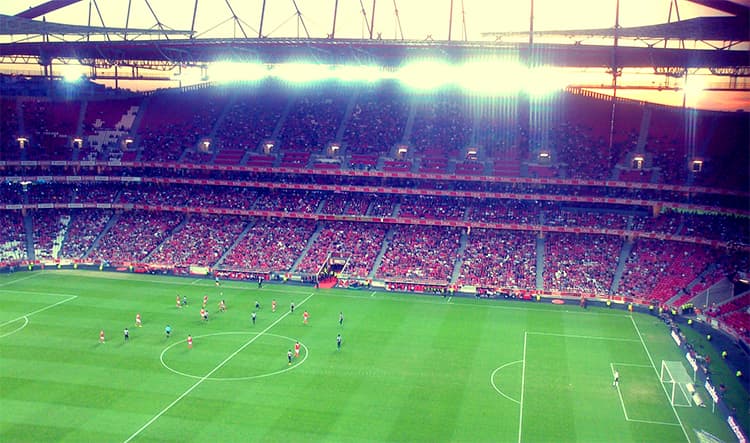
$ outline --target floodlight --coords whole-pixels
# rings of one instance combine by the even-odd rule
[[[522,87],[525,76],[525,69],[519,64],[514,62],[492,61],[484,62],[469,62],[455,69],[457,76],[456,81],[460,87],[466,91],[492,95],[501,95],[514,93],[519,91]]]
[[[554,70],[547,67],[539,67],[526,70],[525,75],[524,89],[529,95],[536,96],[543,96],[552,94],[559,91],[563,90],[566,85],[565,79],[560,72]]]
[[[384,78],[384,74],[378,66],[364,66],[340,65],[333,68],[332,75],[339,80],[347,82],[375,82]]]
[[[282,80],[294,83],[303,83],[321,81],[329,79],[333,77],[333,73],[330,66],[310,63],[285,63],[274,66],[271,72],[273,76]]]
[[[686,95],[692,96],[699,95],[703,93],[707,86],[707,79],[703,76],[686,76],[685,81],[683,86],[683,90]]]
[[[28,139],[25,137],[19,137],[15,140],[18,142],[19,146],[20,149],[24,149],[28,144]]]
[[[219,83],[245,81],[258,81],[263,79],[268,76],[268,69],[265,65],[257,63],[231,62],[219,62],[211,64],[208,68],[209,73],[208,76]]]
[[[398,70],[395,77],[403,84],[408,87],[418,90],[427,90],[436,89],[455,80],[454,74],[455,68],[447,63],[436,61],[422,61],[412,63],[405,66]]]

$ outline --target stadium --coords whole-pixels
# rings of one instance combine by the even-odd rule
[[[420,39],[404,37],[409,6],[388,2],[291,2],[286,6],[259,4],[249,16],[233,2],[192,3],[177,29],[164,24],[169,2],[128,0],[124,26],[115,25],[102,1],[57,0],[0,15],[0,301],[0,441],[148,441],[685,442],[745,442],[750,423],[750,232],[749,5],[744,1],[669,0],[666,24],[622,26],[619,0],[608,6],[607,27],[539,28],[545,1],[523,4],[526,30],[485,30],[474,40],[468,30],[472,2],[444,1],[436,8],[449,23]],[[691,7],[713,14],[686,18]]]

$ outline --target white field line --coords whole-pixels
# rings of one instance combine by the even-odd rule
[[[522,363],[522,368],[521,391],[519,405],[519,423],[518,438],[518,442],[521,443],[522,439],[523,413],[523,405],[525,386],[525,375],[526,361],[527,339],[528,334],[526,331],[524,334],[524,343]]]
[[[231,354],[214,368],[196,382],[184,392],[147,422],[140,428],[124,441],[124,443],[130,442],[149,426],[201,384],[233,358],[265,333],[289,315],[292,311],[287,311],[262,331],[256,335]],[[312,293],[296,306],[301,306],[315,294]]]
[[[497,368],[491,373],[490,378],[490,382],[493,387],[500,395],[513,402],[520,405],[520,401],[513,398],[506,394],[501,390],[497,386],[494,381],[494,377],[496,373],[503,369],[507,367],[515,364],[522,363],[520,359],[519,361],[510,362],[503,365]]]
[[[53,304],[36,310],[29,313],[27,313],[16,318],[5,322],[4,323],[0,323],[0,327],[4,327],[4,326],[32,315],[39,313],[57,306],[61,304],[66,303],[78,297],[77,295],[73,295],[68,298],[59,302]]]
[[[552,333],[538,332],[527,332],[528,334],[559,337],[583,339],[598,340],[622,341],[625,342],[640,342],[636,339],[622,338],[613,337],[591,336],[580,335],[562,334]]]
[[[629,417],[628,416],[626,408],[622,394],[618,384],[616,388],[622,408],[624,415],[626,421],[630,421]],[[613,377],[615,372],[614,364],[610,363],[612,373]]]
[[[0,283],[0,286],[6,286],[14,284],[18,282],[30,279],[35,277],[39,274],[37,273],[33,272],[28,275],[14,280],[2,283]]]
[[[638,336],[651,364],[652,369],[653,368],[656,375],[657,379],[660,379],[659,372],[656,367],[654,363],[653,359],[643,339],[642,335],[633,318],[634,317],[630,317],[631,322]],[[663,384],[660,380],[660,384],[678,422],[688,443],[690,442],[690,438],[680,418],[674,405],[671,404],[670,398],[669,394]]]

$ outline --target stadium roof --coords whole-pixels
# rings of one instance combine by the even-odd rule
[[[438,57],[451,62],[463,61],[491,55],[501,55],[518,60],[533,60],[536,65],[571,67],[607,67],[612,65],[613,47],[602,45],[537,44],[489,42],[384,41],[370,40],[327,39],[198,39],[125,41],[55,42],[27,42],[0,44],[0,56],[31,56],[43,59],[55,58],[159,61],[194,64],[225,60],[249,61],[275,63],[306,59],[322,63],[342,63],[347,62],[376,63],[386,66],[397,66],[407,59]],[[736,51],[700,49],[663,48],[652,47],[617,47],[617,63],[619,67],[677,67],[688,68],[741,67],[749,66],[748,51]]]
[[[18,15],[12,16],[0,14],[0,35],[71,35],[80,36],[89,35],[128,34],[135,35],[139,34],[148,35],[173,35],[190,36],[190,31],[163,29],[129,29],[114,27],[105,27],[64,24],[35,20]]]
[[[699,40],[709,41],[745,42],[750,41],[750,24],[747,15],[731,17],[699,17],[675,22],[653,25],[622,28],[617,29],[617,37],[623,37],[641,39]],[[587,36],[610,37],[615,37],[615,28],[601,28],[597,29],[557,30],[534,32],[535,35]],[[510,33],[496,32],[482,34],[482,35],[500,37],[510,35],[524,35],[528,32],[519,33],[515,32]]]

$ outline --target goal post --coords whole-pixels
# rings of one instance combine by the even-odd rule
[[[661,360],[660,381],[668,386],[669,390],[670,402],[673,406],[692,407],[691,396],[687,390],[687,385],[694,383],[681,361],[667,361]]]

